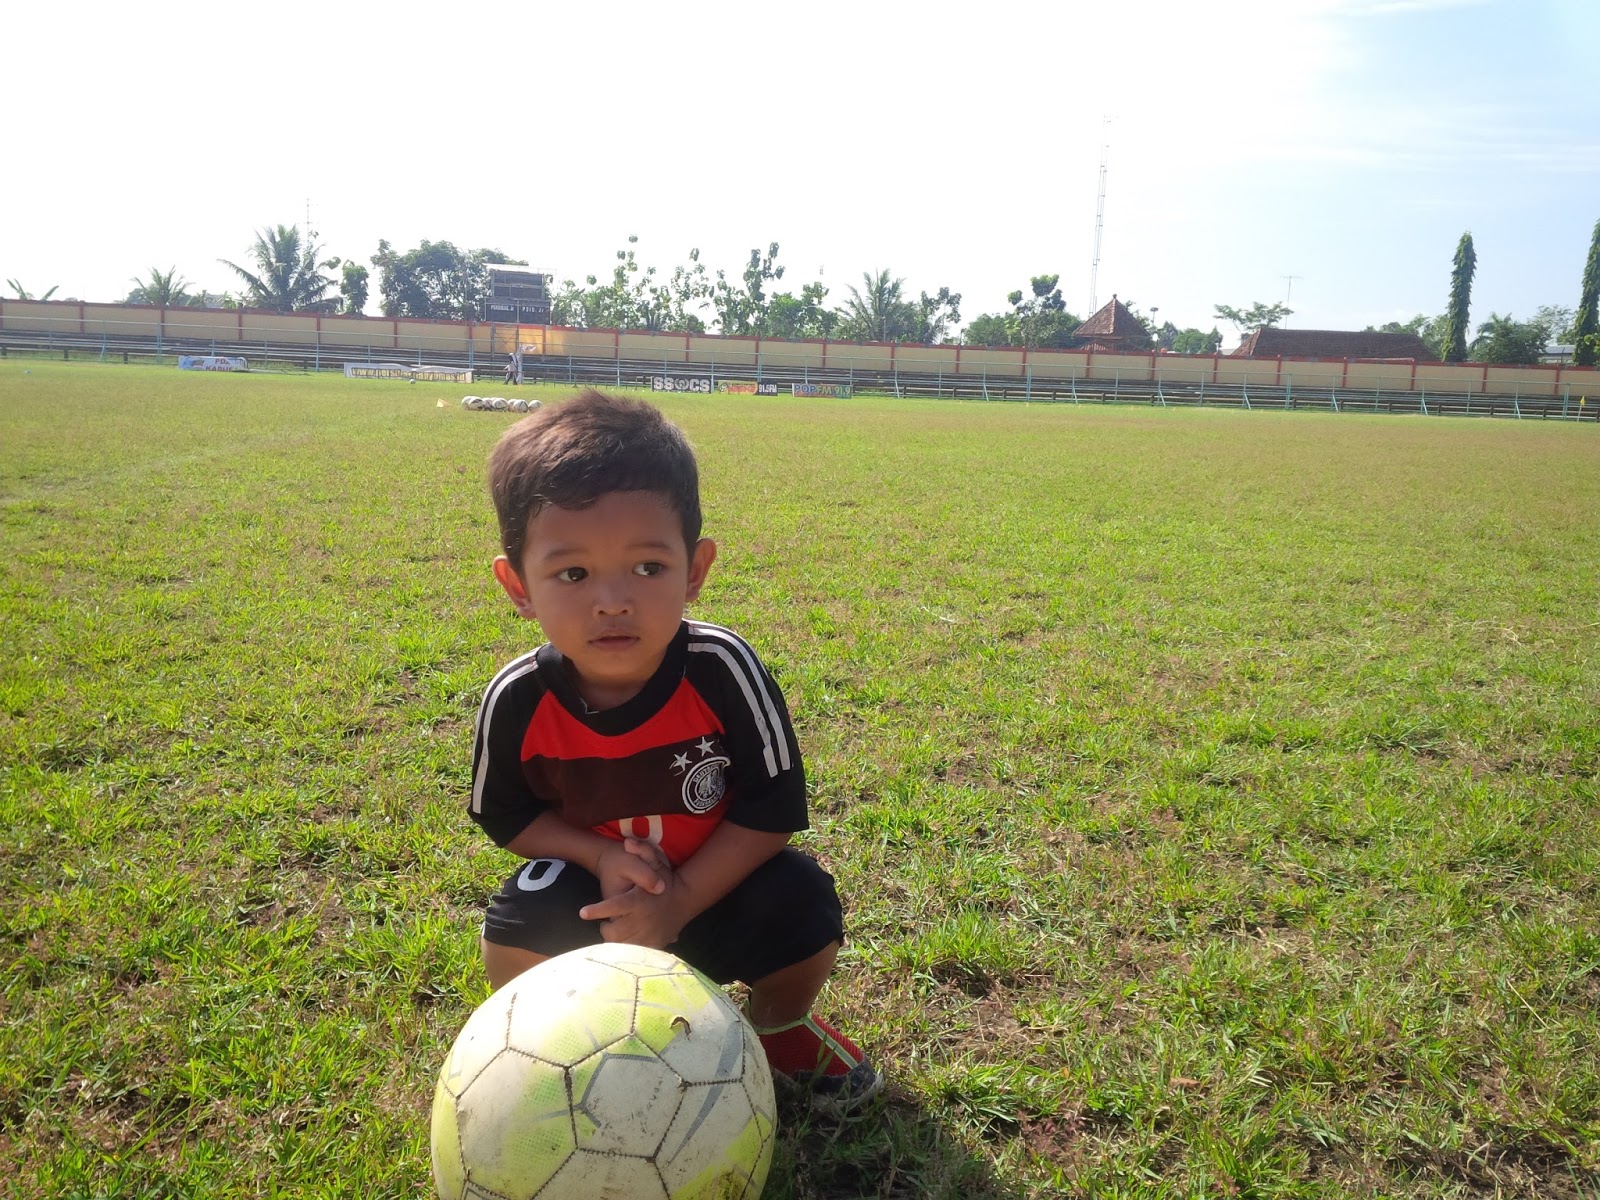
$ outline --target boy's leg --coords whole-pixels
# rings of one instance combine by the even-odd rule
[[[508,946],[489,941],[486,937],[480,939],[483,962],[492,990],[498,990],[520,974],[550,957],[517,947]]]
[[[748,1010],[749,1019],[758,1029],[786,1025],[807,1016],[831,973],[841,943],[835,940],[807,959],[775,971],[751,983]]]
[[[491,900],[485,915],[481,944],[485,969],[492,987],[497,990],[526,970],[552,956],[603,940],[598,924],[580,919],[577,910],[600,899],[599,882],[591,873],[560,859],[535,859],[521,865]]]
[[[881,1088],[882,1077],[851,1040],[812,1013],[812,1006],[830,974],[842,940],[842,913],[831,877],[810,857],[790,846],[755,871],[719,903],[690,923],[673,949],[720,983],[743,978],[751,987],[749,1014],[775,1076],[808,1090],[817,1108],[843,1113],[859,1108]]]

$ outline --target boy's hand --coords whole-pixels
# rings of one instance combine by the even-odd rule
[[[672,872],[669,862],[654,844],[630,837],[623,842],[606,848],[601,852],[595,872],[600,884],[602,898],[609,900],[636,887],[656,896],[665,891]]]
[[[661,894],[652,894],[637,887],[579,909],[580,918],[600,922],[602,940],[664,949],[677,940],[689,916],[682,908],[683,890],[674,877]]]

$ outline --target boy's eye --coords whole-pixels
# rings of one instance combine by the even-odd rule
[[[665,564],[658,562],[651,561],[638,564],[634,567],[634,573],[643,576],[653,576],[658,574],[665,570]]]
[[[585,578],[587,574],[586,569],[581,567],[568,567],[556,573],[556,577],[559,581],[573,583],[579,582]]]

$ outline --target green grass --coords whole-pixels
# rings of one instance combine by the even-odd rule
[[[745,632],[784,684],[808,758],[815,828],[804,840],[840,880],[852,932],[825,1008],[887,1068],[890,1098],[871,1118],[839,1129],[788,1110],[768,1196],[1577,1197],[1600,1193],[1600,444],[1589,426],[1405,418],[906,402],[672,397],[667,407],[699,447],[718,564],[697,613]],[[449,1041],[486,990],[477,959],[477,914],[509,862],[465,820],[465,763],[477,698],[496,666],[533,643],[488,574],[495,540],[481,464],[508,416],[461,411],[460,388],[36,362],[0,364],[0,872],[0,1175],[13,1197],[428,1196],[427,1099]]]

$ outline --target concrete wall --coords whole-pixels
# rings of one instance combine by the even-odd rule
[[[132,337],[224,343],[250,342],[364,349],[375,358],[493,357],[524,346],[528,353],[593,358],[620,357],[746,373],[752,378],[758,365],[786,369],[919,373],[1001,378],[1028,375],[1047,382],[1080,379],[1146,384],[1158,380],[1174,383],[1464,394],[1492,393],[1533,397],[1584,396],[1600,404],[1600,369],[1550,366],[1524,367],[1303,359],[1258,359],[998,348],[771,340],[703,334],[666,334],[373,317],[344,317],[84,302],[0,299],[0,330],[68,337]]]

